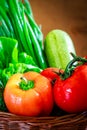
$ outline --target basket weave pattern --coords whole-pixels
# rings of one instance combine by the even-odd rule
[[[63,116],[55,117],[57,116],[41,117],[33,117],[19,116],[9,113],[4,112],[0,112],[0,130],[87,130],[87,112],[82,113],[77,115],[78,114],[71,114]]]

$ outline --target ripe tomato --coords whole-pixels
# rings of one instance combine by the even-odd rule
[[[52,110],[53,106],[53,96],[51,82],[50,84],[49,80],[40,74],[36,72],[27,72],[23,74],[21,74],[17,73],[12,76],[7,83],[4,92],[4,100],[9,111],[12,113],[20,115],[35,116],[40,116],[38,115],[45,116],[46,116],[50,114]]]
[[[54,99],[57,105],[64,110],[71,113],[75,112],[79,112],[86,111],[87,109],[87,65],[85,64],[83,65],[77,66],[70,77],[66,78],[67,79],[63,80],[60,78],[57,80],[56,81],[54,85]]]
[[[61,70],[61,73],[64,71],[54,67],[50,67],[45,69],[41,72],[41,76],[42,75],[49,79],[51,83],[52,82],[54,82],[58,77],[59,79],[59,75],[56,73],[59,73]]]

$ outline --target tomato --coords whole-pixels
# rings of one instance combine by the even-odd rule
[[[50,67],[45,69],[41,72],[41,76],[42,75],[49,79],[51,82],[57,80],[55,79],[59,78],[59,75],[57,73],[61,72],[59,71],[63,72],[63,71],[57,68],[53,67]]]
[[[53,96],[52,87],[50,81],[46,78],[40,74],[36,72],[27,72],[23,74],[18,73],[13,75],[8,81],[5,88],[4,93],[4,100],[7,107],[9,111],[10,112],[18,115],[35,116],[46,116],[50,114],[52,110],[53,106]]]
[[[53,89],[54,94],[54,98],[55,102],[57,105],[58,106],[65,111],[71,113],[86,111],[87,109],[87,66],[86,64],[82,64],[82,65],[77,66],[74,70],[72,74],[67,78],[64,80],[60,78],[57,80],[56,81],[54,85],[54,91]]]
[[[87,59],[87,56],[83,57],[86,59]]]

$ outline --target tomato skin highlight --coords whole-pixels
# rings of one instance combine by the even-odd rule
[[[37,116],[41,115],[45,116],[50,114],[52,110],[53,106],[53,94],[52,87],[48,79],[36,72],[26,72],[28,73],[20,74],[14,74],[9,80],[6,85],[4,92],[4,100],[9,111],[10,112],[18,115],[33,116]],[[19,84],[21,81],[21,77],[23,77],[27,79],[28,80],[33,80],[34,82],[34,87],[28,90],[24,90],[20,89]]]
[[[85,63],[84,65],[78,66],[74,71],[72,75],[68,78],[64,80],[63,81],[60,77],[58,80],[57,79],[54,85],[54,99],[57,105],[58,106],[62,109],[67,112],[72,113],[82,112],[87,110],[87,102],[86,104],[87,98],[87,66]]]

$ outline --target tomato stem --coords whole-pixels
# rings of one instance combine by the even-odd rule
[[[63,72],[65,73],[61,73],[61,71],[59,74],[62,80],[64,80],[71,76],[73,72],[76,67],[84,64],[87,63],[87,59],[86,59],[82,57],[77,56],[72,53],[71,54],[73,58],[68,64],[66,67],[65,71]]]
[[[21,82],[19,83],[19,87],[23,90],[28,90],[34,87],[34,81],[30,80],[28,80],[24,77],[21,77]]]

